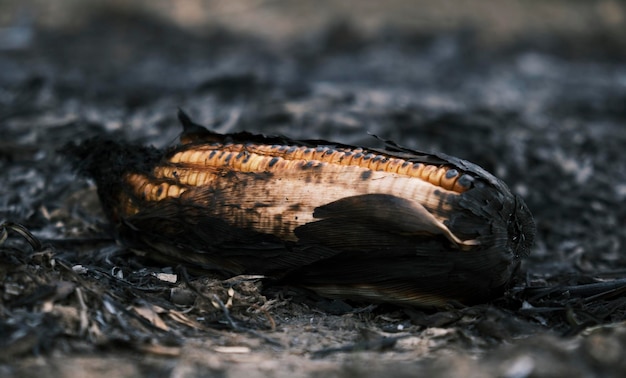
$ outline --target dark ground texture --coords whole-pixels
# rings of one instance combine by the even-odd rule
[[[378,33],[364,33],[347,21],[339,21],[279,44],[217,27],[196,33],[143,13],[101,10],[74,27],[23,26],[27,38],[15,37],[16,24],[0,30],[0,221],[20,223],[44,245],[37,245],[18,225],[4,224],[0,247],[0,376],[44,375],[49,376],[314,376],[443,375],[525,377],[626,375],[626,343],[626,158],[626,43],[626,33],[535,34],[491,45],[474,29],[411,31],[388,28]],[[77,178],[57,151],[68,142],[105,134],[162,147],[172,142],[180,130],[175,117],[180,106],[197,121],[222,132],[243,130],[371,145],[377,143],[368,132],[412,148],[443,152],[475,162],[497,175],[526,200],[537,221],[537,241],[512,290],[491,304],[434,313],[396,307],[326,301],[288,287],[264,291],[257,277],[239,277],[224,281],[209,276],[187,275],[176,267],[163,267],[136,256],[111,240],[92,183]]]

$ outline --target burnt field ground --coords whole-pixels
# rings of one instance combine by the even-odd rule
[[[530,376],[624,376],[626,369],[626,230],[626,158],[626,10],[619,2],[552,2],[555,9],[503,7],[503,21],[487,11],[489,2],[476,2],[483,18],[448,7],[445,17],[425,3],[423,12],[405,10],[405,1],[395,1],[391,9],[352,14],[327,3],[323,12],[305,7],[281,14],[275,8],[292,8],[281,2],[214,11],[222,22],[200,17],[193,7],[172,17],[142,8],[103,7],[96,10],[59,11],[46,22],[8,2],[0,30],[0,222],[5,222],[0,235],[0,376],[243,376],[380,376],[444,375],[525,377]],[[92,182],[77,177],[59,151],[67,143],[102,135],[164,147],[174,142],[180,130],[175,114],[179,106],[201,123],[221,132],[248,131],[371,146],[377,143],[370,133],[415,149],[443,152],[475,162],[497,175],[526,200],[537,224],[537,241],[506,296],[486,304],[437,312],[383,305],[325,300],[292,287],[266,288],[258,277],[237,277],[226,280],[155,263],[123,248],[112,240]],[[401,17],[423,14],[416,28]],[[192,18],[193,28],[182,20]]]

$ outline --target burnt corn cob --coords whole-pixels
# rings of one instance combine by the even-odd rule
[[[81,172],[95,179],[103,208],[115,227],[117,238],[126,245],[161,260],[188,264],[196,268],[220,272],[226,275],[261,274],[277,282],[307,287],[324,296],[431,307],[482,302],[500,295],[511,279],[521,257],[528,254],[534,238],[534,221],[522,199],[513,195],[504,183],[474,164],[451,156],[418,152],[387,142],[385,149],[368,149],[321,141],[296,141],[281,137],[267,137],[244,132],[224,135],[211,132],[192,122],[183,112],[178,115],[184,127],[180,144],[164,150],[111,141],[91,140],[67,148]]]

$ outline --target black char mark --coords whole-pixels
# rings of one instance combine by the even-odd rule
[[[319,220],[302,226],[295,230],[302,244],[341,251],[333,256],[292,272],[284,281],[295,282],[330,296],[341,296],[364,300],[388,301],[407,304],[421,303],[422,307],[439,307],[446,303],[478,303],[501,295],[518,265],[521,249],[526,254],[530,245],[520,246],[508,237],[509,218],[527,220],[528,211],[524,207],[516,210],[511,206],[501,206],[501,202],[484,198],[485,190],[479,195],[470,191],[467,197],[459,200],[460,216],[449,223],[453,230],[477,237],[481,244],[472,250],[465,251],[457,248],[418,210],[406,200],[392,196],[372,195],[347,198],[319,208],[314,213]],[[514,225],[527,232],[533,229],[534,224]],[[484,201],[488,202],[487,207],[480,206]]]
[[[120,212],[119,193],[130,191],[123,179],[125,174],[131,173],[150,174],[154,168],[162,159],[163,151],[150,146],[146,146],[96,137],[84,141],[80,144],[68,143],[60,152],[68,158],[78,173],[84,176],[94,179],[97,185],[100,201],[107,217],[115,223],[120,221],[118,214]]]

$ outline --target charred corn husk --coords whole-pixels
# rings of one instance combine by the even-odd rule
[[[197,268],[231,274],[262,274],[279,282],[305,286],[327,296],[434,307],[487,300],[499,294],[508,283],[522,256],[528,253],[535,232],[532,217],[522,200],[511,193],[504,183],[474,164],[441,154],[428,154],[403,148],[387,141],[385,149],[370,149],[319,141],[295,141],[280,137],[267,137],[245,133],[222,135],[205,130],[181,112],[179,116],[184,127],[180,144],[164,150],[121,143],[92,140],[69,148],[69,153],[79,158],[79,169],[96,180],[104,209],[114,224],[121,242],[163,260],[187,263]]]

